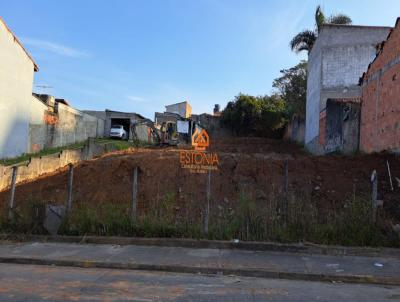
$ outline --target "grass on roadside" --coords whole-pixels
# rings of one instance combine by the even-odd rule
[[[67,149],[78,149],[83,148],[87,141],[79,142],[76,143],[58,147],[44,149],[38,152],[34,153],[25,153],[17,157],[10,158],[0,159],[0,165],[4,165],[7,166],[17,164],[22,162],[27,161],[31,158],[40,157],[48,155],[55,154]],[[123,140],[112,139],[108,138],[96,138],[95,141],[98,144],[110,144],[114,148],[119,151],[126,150],[132,147],[147,147],[152,146],[146,142],[137,141],[135,142],[131,142]]]
[[[71,214],[64,222],[59,231],[59,235],[82,235],[154,237],[165,237],[225,240],[239,239],[245,241],[272,241],[288,243],[299,242],[311,242],[319,244],[354,246],[377,246],[400,247],[400,236],[387,230],[383,221],[378,218],[378,224],[373,223],[371,203],[368,197],[355,194],[347,198],[339,208],[325,212],[318,208],[315,202],[306,198],[300,194],[293,194],[287,198],[288,208],[287,213],[283,215],[282,201],[279,197],[271,195],[269,201],[264,201],[262,206],[248,194],[241,192],[237,195],[236,205],[232,208],[212,205],[210,210],[209,229],[208,235],[203,232],[203,207],[194,199],[178,206],[176,193],[165,193],[159,200],[150,201],[146,210],[142,210],[138,219],[132,219],[130,206],[129,202],[113,203],[99,203],[75,202]],[[37,221],[37,208],[43,206],[42,202],[30,201],[19,207],[13,221],[7,223],[6,219],[1,219],[0,228],[1,232],[33,233],[45,232]]]
[[[118,151],[126,150],[133,147],[147,147],[152,146],[152,145],[146,142],[139,141],[135,141],[131,142],[131,141],[122,140],[106,138],[96,138],[95,141],[98,144],[104,145],[105,144],[110,144],[114,146]]]
[[[0,164],[8,166],[9,165],[13,165],[22,162],[27,161],[31,158],[35,157],[39,157],[57,153],[67,149],[77,149],[81,148],[85,145],[85,141],[81,142],[79,142],[72,144],[71,144],[64,146],[57,147],[45,149],[35,153],[25,153],[17,157],[11,158],[0,159]]]

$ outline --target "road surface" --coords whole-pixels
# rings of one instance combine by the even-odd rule
[[[0,264],[0,301],[146,301],[213,301],[217,302],[230,301],[294,301],[298,302],[321,301],[350,301],[354,302],[383,301],[400,301],[400,287],[388,286],[314,282],[226,276],[208,276],[204,275],[105,269],[79,268],[9,264]]]

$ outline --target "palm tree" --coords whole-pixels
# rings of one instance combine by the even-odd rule
[[[291,41],[290,44],[291,49],[297,53],[304,50],[308,52],[308,53],[311,51],[312,47],[315,42],[317,35],[315,31],[307,30],[305,30],[296,35]]]
[[[320,5],[318,5],[315,12],[315,22],[317,30],[320,31],[321,28],[324,23],[326,23],[326,19],[324,14]]]
[[[291,49],[297,53],[304,50],[310,52],[317,38],[319,32],[324,24],[336,24],[349,25],[352,23],[352,19],[346,15],[342,14],[331,15],[329,18],[326,18],[322,10],[320,5],[318,5],[315,12],[315,30],[307,30],[303,31],[298,34],[291,40],[290,45]]]

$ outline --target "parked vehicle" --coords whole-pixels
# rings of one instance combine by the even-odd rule
[[[128,134],[127,132],[122,125],[113,125],[111,128],[110,133],[110,137],[113,138],[117,138],[125,140],[128,139]]]

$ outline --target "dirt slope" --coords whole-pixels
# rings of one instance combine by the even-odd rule
[[[360,155],[350,157],[334,156],[315,157],[304,153],[299,146],[280,141],[257,138],[238,138],[213,142],[210,151],[219,153],[220,167],[218,172],[213,172],[211,183],[211,196],[213,204],[222,206],[237,198],[240,192],[244,192],[258,200],[273,198],[282,194],[284,179],[283,162],[288,161],[288,180],[290,193],[300,197],[316,200],[321,211],[329,211],[329,209],[342,206],[345,199],[353,194],[370,194],[371,188],[370,177],[373,170],[377,170],[379,179],[379,198],[385,201],[385,208],[392,219],[399,215],[400,189],[395,177],[400,178],[400,159],[392,154]],[[205,201],[206,175],[191,174],[186,170],[181,169],[179,162],[179,148],[155,148],[153,149],[137,149],[122,153],[111,154],[76,165],[74,172],[74,201],[94,203],[109,202],[127,202],[131,201],[133,166],[140,166],[139,185],[139,200],[140,212],[148,209],[150,202],[171,196],[183,203],[190,199],[201,203]],[[49,201],[63,204],[66,198],[67,170],[63,169],[52,175],[18,186],[16,192],[16,204],[19,205],[29,200]],[[395,190],[391,191],[386,165],[387,159],[390,164]],[[2,207],[8,202],[9,191],[0,192],[0,200]]]

